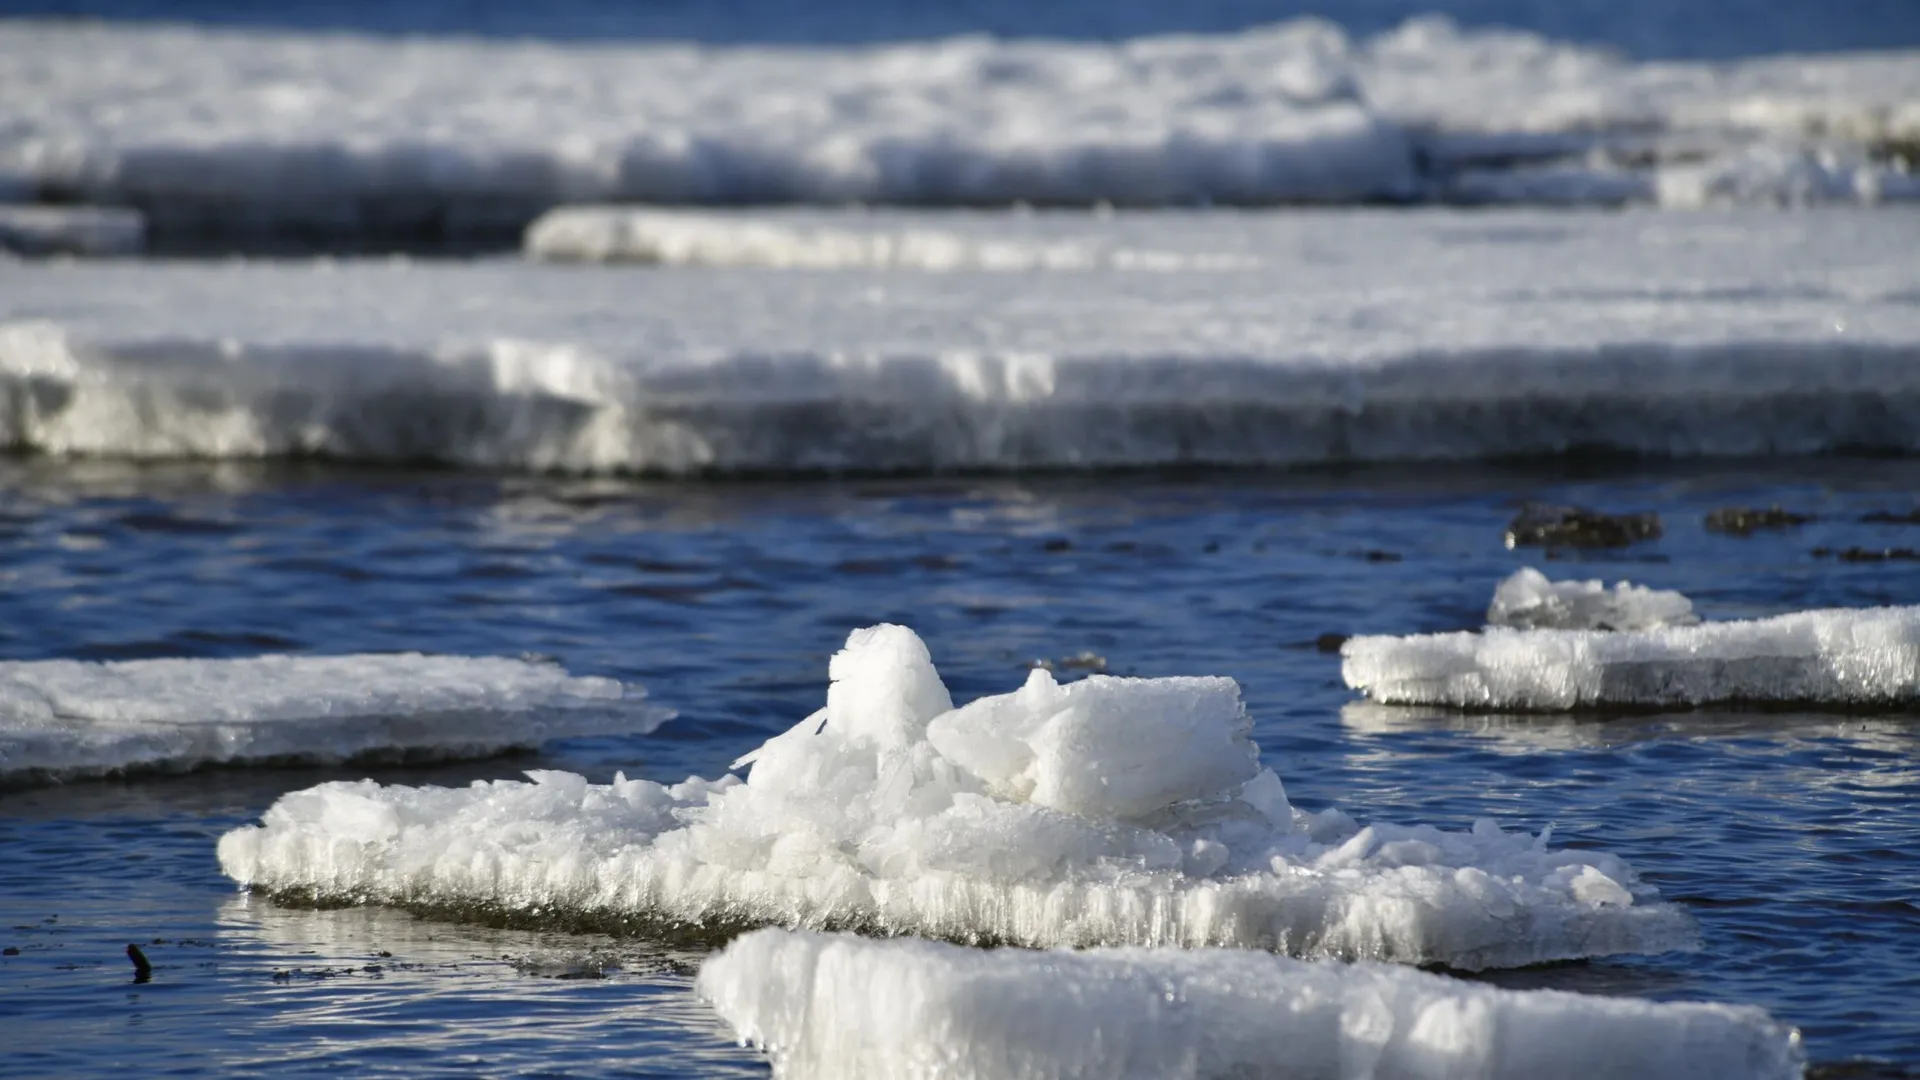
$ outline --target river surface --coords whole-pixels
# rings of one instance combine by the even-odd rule
[[[1140,675],[1225,674],[1242,682],[1265,758],[1300,806],[1459,830],[1481,816],[1619,853],[1702,924],[1701,952],[1548,966],[1489,976],[1504,985],[1755,1003],[1802,1029],[1817,1073],[1908,1076],[1920,1059],[1920,727],[1912,716],[1721,712],[1605,717],[1471,717],[1357,706],[1322,635],[1432,631],[1478,626],[1495,582],[1520,566],[1683,590],[1709,619],[1822,607],[1920,602],[1920,526],[1861,522],[1867,512],[1912,510],[1920,463],[1842,458],[1783,463],[1376,469],[1279,473],[714,483],[652,483],[267,465],[135,465],[15,459],[0,465],[0,660],[398,651],[555,656],[573,672],[636,680],[681,716],[650,736],[553,742],[537,755],[428,769],[231,769],[0,792],[0,1000],[7,1076],[310,1074],[673,1076],[765,1073],[690,992],[700,954],[645,941],[442,924],[387,910],[294,911],[239,893],[216,866],[214,842],[288,791],[369,772],[386,782],[457,784],[540,766],[668,781],[709,774],[822,704],[827,658],[854,627],[895,620],[923,634],[958,701],[1015,688],[1030,663]],[[1624,549],[1590,552],[1506,549],[1502,527],[1527,499],[1660,514],[1665,537]],[[1777,505],[1818,517],[1810,525],[1738,539],[1703,527],[1712,508]],[[127,943],[152,959],[152,981],[135,984]]]

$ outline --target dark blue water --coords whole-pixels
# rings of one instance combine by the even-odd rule
[[[1723,712],[1610,718],[1493,718],[1355,709],[1319,634],[1443,630],[1478,624],[1495,580],[1522,564],[1684,590],[1710,618],[1820,606],[1920,602],[1920,563],[1838,563],[1813,548],[1920,547],[1920,527],[1861,523],[1864,512],[1912,508],[1920,464],[1866,461],[1549,471],[1413,469],[1200,478],[1161,476],[692,485],[247,466],[75,464],[0,460],[0,659],[398,650],[557,655],[571,670],[639,680],[683,716],[651,737],[554,743],[540,757],[375,774],[387,781],[457,783],[539,765],[667,780],[708,773],[821,704],[826,659],[852,627],[887,619],[923,633],[958,700],[1015,687],[1029,661],[1096,652],[1119,674],[1223,673],[1242,680],[1264,752],[1299,804],[1460,829],[1481,815],[1624,855],[1703,925],[1702,953],[1554,966],[1494,976],[1506,984],[1757,1003],[1803,1029],[1816,1063],[1920,1061],[1920,718]],[[489,930],[377,910],[293,911],[241,896],[216,870],[215,838],[258,815],[279,793],[365,770],[215,770],[191,776],[0,792],[0,947],[1,1075],[125,1074],[718,1075],[763,1070],[687,992],[700,957],[643,941]],[[1503,549],[1501,531],[1519,501],[1534,498],[1662,514],[1667,535],[1649,545],[1548,561]],[[1777,503],[1820,517],[1801,529],[1737,540],[1701,527],[1712,507]],[[155,977],[136,986],[123,948],[143,942]]]
[[[1327,0],[1318,4],[1299,0],[1067,0],[1053,4],[1015,0],[673,0],[409,0],[290,0],[269,5],[250,0],[0,0],[0,14],[198,22],[230,26],[425,34],[691,40],[712,43],[859,43],[976,33],[1015,37],[1105,39],[1174,32],[1221,33],[1303,16],[1327,17],[1358,37],[1393,28],[1411,17],[1441,12],[1467,27],[1502,27],[1534,31],[1556,39],[1608,45],[1640,58],[1723,58],[1767,53],[1899,48],[1920,45],[1920,5],[1910,0]]]

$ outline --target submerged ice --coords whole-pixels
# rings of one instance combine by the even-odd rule
[[[268,656],[249,659],[156,659],[108,663],[64,660],[0,663],[0,783],[67,779],[144,769],[181,770],[209,764],[272,761],[323,763],[370,757],[415,760],[483,756],[573,735],[649,732],[672,714],[647,703],[644,688],[604,678],[572,676],[554,664],[503,658],[381,654],[322,657]]]
[[[1920,607],[1814,610],[1761,619],[1687,624],[1648,622],[1646,615],[1679,607],[1655,593],[1642,597],[1630,592],[1589,597],[1627,605],[1646,628],[1620,632],[1590,629],[1516,629],[1496,625],[1483,632],[1354,637],[1343,645],[1343,677],[1375,702],[1523,712],[1619,707],[1689,707],[1736,703],[1790,704],[1816,707],[1865,708],[1907,706],[1920,699]]]
[[[1487,1080],[1572,1076],[1625,1080],[1717,1076],[1780,1080],[1801,1075],[1799,1034],[1753,1007],[1596,997],[1556,991],[1515,992],[1387,965],[1314,963],[1241,950],[1098,949],[1081,952],[965,949],[933,942],[870,939],[766,929],[738,939],[703,965],[696,987],[744,1042],[764,1048],[781,1078],[941,1076],[950,1080],[1008,1080],[1037,1077],[1170,1078],[1256,1077],[1325,1080],[1476,1077]]]
[[[338,782],[291,794],[218,844],[224,872],[266,893],[326,901],[382,902],[479,917],[663,926],[709,935],[761,923],[1040,946],[1220,945],[1477,968],[1692,946],[1691,920],[1656,897],[1620,859],[1600,852],[1556,850],[1540,837],[1479,821],[1467,832],[1356,821],[1336,809],[1310,813],[1291,806],[1279,777],[1261,767],[1235,682],[1222,678],[1124,679],[1096,675],[1067,686],[1036,670],[1021,689],[955,709],[921,639],[900,626],[856,630],[832,661],[826,706],[741,760],[750,775],[664,785],[619,777],[606,786],[552,770],[455,789]]]

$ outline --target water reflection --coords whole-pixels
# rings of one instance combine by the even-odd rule
[[[607,1074],[668,1067],[682,1075],[753,1076],[766,1072],[756,1055],[734,1046],[730,1033],[690,990],[701,954],[641,942],[594,936],[510,931],[428,922],[383,907],[324,911],[288,909],[243,894],[220,907],[215,923],[225,965],[235,969],[226,992],[261,1003],[253,1039],[227,1040],[217,1050],[221,1066],[236,1072],[347,1069],[360,1074],[414,1074],[423,1066],[469,1068],[492,1075],[534,1072]]]
[[[1866,717],[1814,712],[1756,712],[1740,710],[1699,710],[1614,716],[1594,715],[1468,713],[1436,707],[1389,705],[1357,700],[1340,707],[1341,727],[1355,735],[1387,737],[1445,732],[1473,736],[1489,749],[1504,753],[1613,748],[1662,739],[1753,739],[1790,744],[1837,743],[1858,749],[1893,754],[1912,754],[1920,750],[1920,717],[1901,716]]]

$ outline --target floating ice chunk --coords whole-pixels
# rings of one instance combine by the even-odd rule
[[[182,770],[208,764],[271,761],[318,763],[368,757],[419,760],[483,756],[573,735],[650,732],[672,714],[647,703],[642,687],[604,678],[571,676],[553,664],[511,659],[378,654],[323,657],[268,656],[235,660],[161,659],[105,663],[60,660],[0,663],[0,783],[95,776],[135,769]]]
[[[633,262],[678,266],[763,267],[786,269],[880,268],[937,271],[970,270],[1004,271],[1113,269],[1134,270],[1247,267],[1257,264],[1250,256],[1130,248],[1084,235],[1052,240],[1020,233],[1005,215],[962,218],[975,229],[910,227],[857,214],[762,214],[601,206],[567,206],[548,212],[529,226],[523,243],[528,255],[552,261]]]
[[[76,255],[119,255],[136,254],[144,248],[145,231],[144,218],[136,211],[122,208],[77,206],[0,204],[0,250],[27,255],[71,254]]]
[[[1920,179],[1906,170],[1873,163],[1856,154],[1840,155],[1832,151],[1797,146],[1763,145],[1703,162],[1668,166],[1659,170],[1655,180],[1655,196],[1662,207],[1692,209],[1714,206],[1758,205],[1800,207],[1830,203],[1872,204],[1920,199]]]
[[[1112,944],[1223,945],[1478,968],[1692,946],[1692,923],[1609,854],[1548,849],[1545,839],[1480,822],[1468,833],[1377,823],[1362,827],[1335,809],[1310,815],[1291,806],[1278,776],[1260,769],[1236,686],[1229,679],[1123,679],[1096,675],[1065,688],[1037,670],[1022,689],[953,710],[921,640],[903,627],[856,630],[831,663],[827,706],[750,754],[749,780],[690,781],[675,787],[622,779],[608,786],[553,772],[455,790],[333,783],[282,798],[253,826],[223,836],[218,854],[227,875],[270,894],[405,905],[424,911],[589,925],[652,924],[714,936],[752,924],[848,928],[1038,946]]]
[[[934,942],[869,939],[765,929],[738,939],[704,963],[695,986],[744,1042],[764,1048],[782,1079],[935,1076],[953,1080],[1011,1080],[1035,1077],[1265,1077],[1324,1080],[1474,1077],[1489,1080],[1571,1076],[1625,1080],[1713,1076],[1766,1080],[1799,1076],[1804,1063],[1799,1034],[1755,1007],[1598,997],[1555,991],[1512,991],[1387,965],[1315,963],[1238,950],[1101,949],[1079,952],[968,949]]]
[[[1017,693],[983,699],[942,716],[927,728],[927,739],[943,756],[969,770],[997,795],[1087,817],[1137,819],[1186,800],[1204,798],[1253,779],[1259,771],[1258,752],[1250,740],[1251,722],[1240,703],[1237,683],[1227,678],[1169,678],[1141,682],[1098,675],[1061,687],[1046,670],[1036,669]]]
[[[1610,591],[1598,580],[1552,582],[1534,568],[1522,568],[1498,584],[1486,616],[1488,625],[1520,629],[1645,630],[1668,626],[1693,625],[1700,621],[1688,599],[1679,592],[1647,588],[1620,581]]]
[[[1512,711],[1550,711],[1619,707],[1682,707],[1734,703],[1794,704],[1818,707],[1865,708],[1904,706],[1920,699],[1920,606],[1808,611],[1765,619],[1718,622],[1626,632],[1491,628],[1481,633],[1354,637],[1342,649],[1345,682],[1377,702]]]

